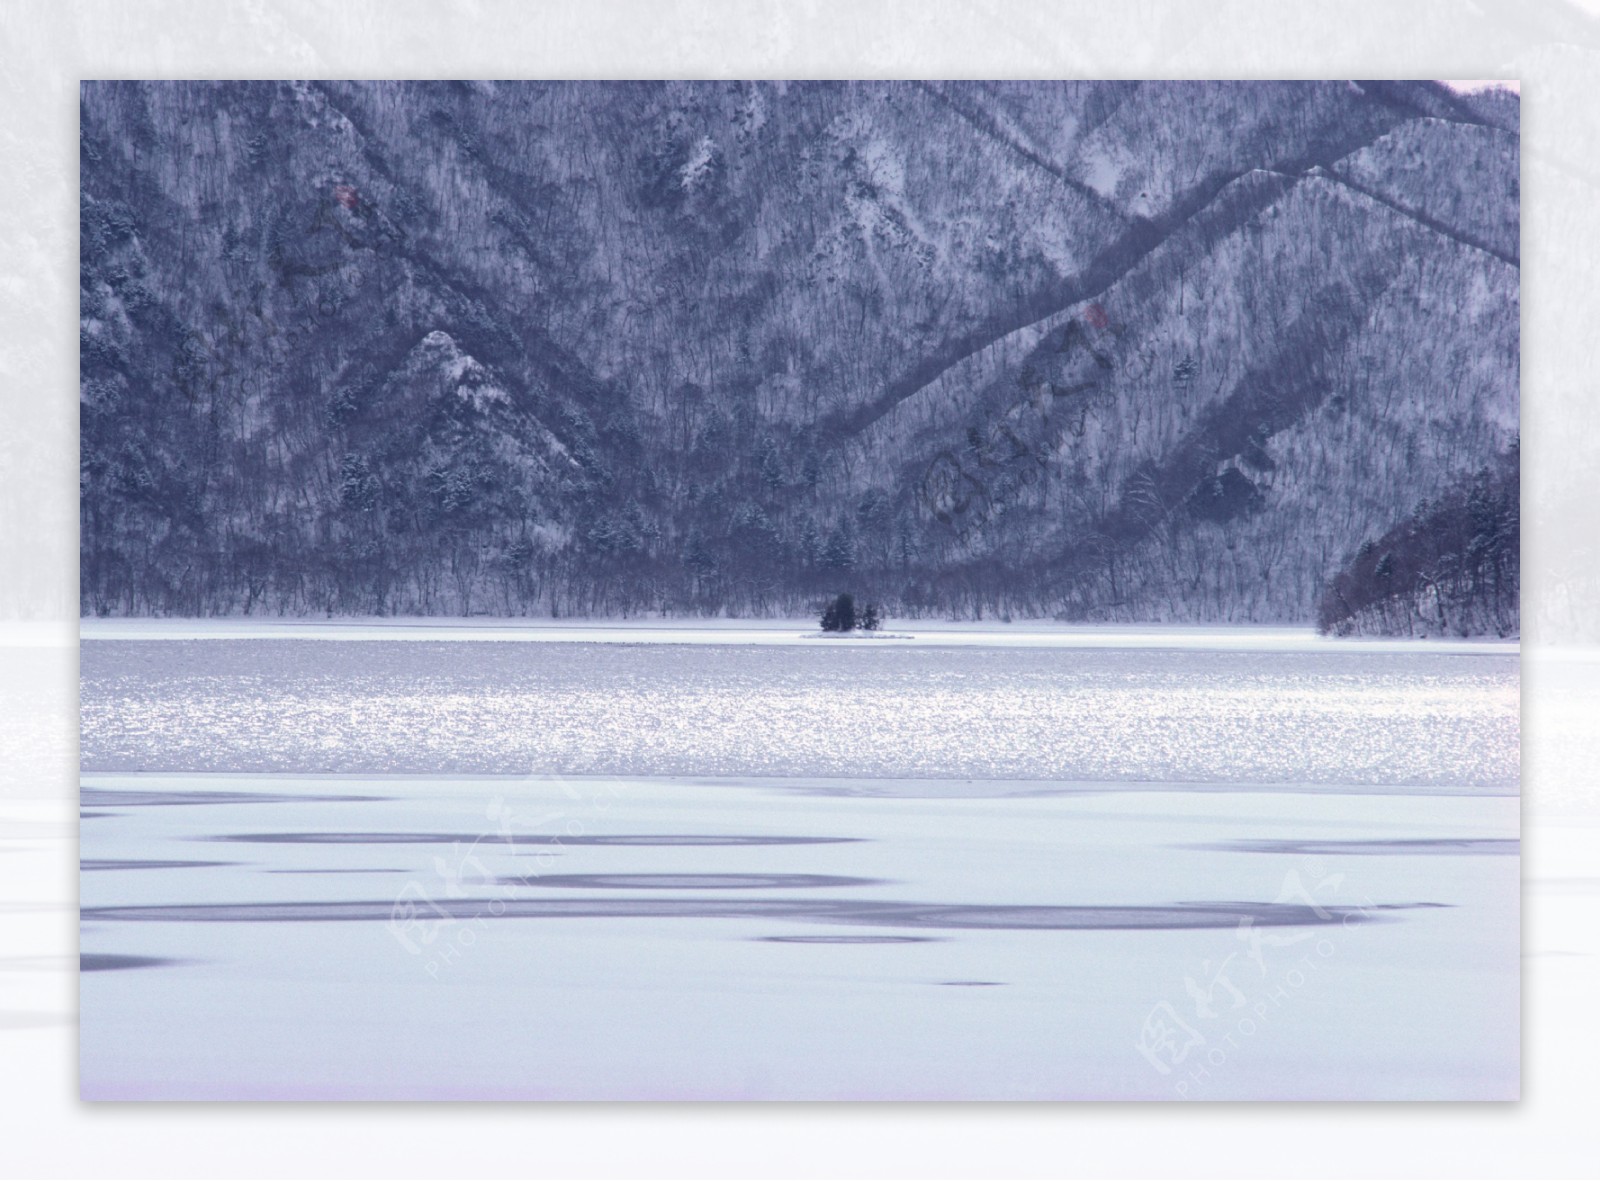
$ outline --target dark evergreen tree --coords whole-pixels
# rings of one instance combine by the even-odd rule
[[[848,632],[855,629],[857,622],[853,596],[848,593],[840,593],[828,606],[821,616],[821,627],[825,632]]]
[[[834,528],[827,541],[821,559],[821,564],[826,568],[832,570],[849,570],[854,568],[856,559],[854,535],[842,524]]]

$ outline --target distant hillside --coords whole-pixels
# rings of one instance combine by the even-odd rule
[[[1318,629],[1333,634],[1512,635],[1519,625],[1520,539],[1519,484],[1521,447],[1515,444],[1508,454],[1434,500],[1421,502],[1414,513],[1380,537],[1364,542],[1348,566],[1333,578],[1319,606]]]
[[[841,588],[884,602],[891,613],[1024,614],[1090,619],[1308,621],[1357,552],[1511,451],[1518,433],[1518,100],[1500,91],[1465,97],[1422,83],[84,83],[81,113],[82,606],[85,613],[792,613]]]

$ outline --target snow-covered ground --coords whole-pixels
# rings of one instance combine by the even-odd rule
[[[1473,654],[1490,652],[1511,655],[1520,651],[1518,641],[1480,638],[1332,638],[1308,628],[1079,625],[1029,621],[1015,624],[924,620],[887,622],[881,635],[824,636],[811,620],[668,620],[641,618],[599,622],[493,618],[451,619],[387,618],[310,620],[243,617],[228,619],[87,618],[79,624],[83,640],[160,641],[218,639],[652,644],[663,645],[811,645],[866,640],[939,647],[1118,649],[1187,649],[1207,651]]]
[[[1517,660],[1491,647],[1464,653],[1275,649],[1272,636],[1218,645],[837,646],[463,645],[88,640],[83,646],[82,1091],[89,1098],[1505,1098],[1518,1089]]]

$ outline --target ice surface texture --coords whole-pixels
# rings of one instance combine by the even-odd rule
[[[377,642],[356,645],[285,640],[89,642],[83,646],[81,759],[85,770],[461,773],[545,773],[1379,785],[1514,791],[1519,773],[1518,662],[1508,655],[1424,655],[1338,650],[1281,653],[853,646],[785,647]]]

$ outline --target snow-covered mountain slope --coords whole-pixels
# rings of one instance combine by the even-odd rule
[[[314,83],[85,83],[82,100],[83,608],[94,613],[786,611],[847,585],[900,611],[1019,612],[1093,618],[1310,620],[1328,581],[1360,548],[1511,448],[1518,422],[1518,132],[1513,99],[1466,101],[1419,83]]]

